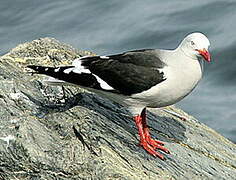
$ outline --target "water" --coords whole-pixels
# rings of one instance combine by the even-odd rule
[[[107,1],[85,0],[76,1],[68,0],[67,1],[61,0],[54,1],[44,0],[38,1],[26,0],[16,1],[12,0],[4,1],[0,1],[0,54],[4,54],[20,43],[30,41],[42,37],[53,37],[61,41],[72,45],[73,47],[85,50],[89,50],[102,55],[111,54],[133,49],[148,48],[166,48],[170,49],[175,48],[182,38],[187,34],[194,31],[200,31],[205,33],[209,38],[211,42],[211,51],[213,62],[205,65],[205,76],[194,92],[178,104],[182,108],[203,122],[233,141],[236,142],[236,113],[235,109],[236,105],[236,37],[235,32],[236,26],[235,22],[236,16],[236,1],[230,1],[210,0],[206,1],[182,0],[173,2],[169,1],[155,0],[142,1],[138,0],[126,1],[122,0],[118,1],[112,0]]]

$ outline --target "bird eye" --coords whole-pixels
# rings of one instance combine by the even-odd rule
[[[192,41],[191,40],[191,45],[195,45],[196,44]]]

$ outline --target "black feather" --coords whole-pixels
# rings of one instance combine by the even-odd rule
[[[74,68],[74,66],[70,66],[58,67],[57,68],[53,67],[41,66],[30,65],[26,67],[34,70],[39,74],[44,74],[55,78],[67,82],[75,84],[82,86],[87,87],[98,89],[101,89],[101,87],[97,80],[95,76],[90,73],[76,73],[72,71],[68,72],[70,73],[65,73],[65,70],[72,68]]]

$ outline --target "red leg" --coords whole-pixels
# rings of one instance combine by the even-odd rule
[[[164,147],[163,148],[164,143],[160,141],[155,140],[151,138],[148,127],[147,128],[146,115],[146,109],[145,107],[142,111],[141,116],[138,116],[140,115],[134,117],[135,122],[138,129],[139,134],[140,138],[140,144],[147,152],[156,157],[158,157],[162,159],[164,159],[164,156],[159,153],[155,151],[155,149],[159,149],[167,153],[170,153],[169,150]]]
[[[155,140],[151,138],[147,124],[146,117],[146,108],[144,108],[141,113],[142,121],[143,128],[144,134],[144,135],[146,139],[149,143],[151,145],[155,147],[157,145],[162,145],[163,147],[164,143],[163,142]]]
[[[150,146],[146,140],[144,133],[142,124],[142,120],[141,116],[137,115],[139,116],[135,116],[134,118],[136,125],[138,129],[138,131],[140,138],[140,146],[141,146],[150,154],[156,157],[158,157],[163,160],[164,160],[164,156],[157,152],[155,150],[151,145]]]
[[[144,140],[145,142],[145,136],[143,131],[142,118],[142,117],[138,115],[139,116],[135,116],[134,118],[136,125],[138,129],[138,131],[140,138],[140,145]]]
[[[151,145],[154,149],[159,149],[167,153],[170,153],[168,149],[164,147],[163,148],[164,143],[160,141],[155,140],[151,138],[147,124],[146,115],[146,108],[144,108],[141,113],[143,127],[144,135],[146,139],[146,140],[150,146]]]

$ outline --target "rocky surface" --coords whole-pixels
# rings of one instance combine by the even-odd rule
[[[121,179],[135,180],[146,179],[236,179],[236,146],[231,142],[184,112],[174,107],[167,108],[187,116],[188,120],[184,121],[160,109],[150,109],[148,115],[152,135],[158,139],[165,142],[165,146],[172,152],[166,156],[165,162],[151,156],[138,146],[138,140],[137,131],[131,116],[126,109],[117,104],[78,87],[65,87],[65,97],[62,87],[51,87],[44,84],[42,75],[33,75],[25,68],[27,64],[56,65],[64,65],[70,63],[74,58],[84,55],[92,55],[92,53],[79,51],[69,46],[50,38],[43,38],[17,46],[8,53],[0,58],[0,179],[92,179],[96,180]]]

